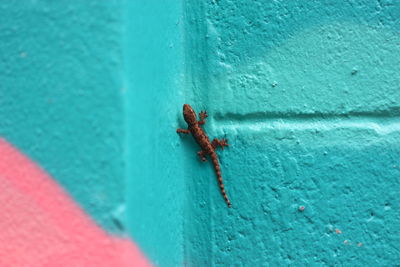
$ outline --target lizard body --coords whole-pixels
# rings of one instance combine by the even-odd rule
[[[209,155],[213,164],[217,177],[221,193],[227,203],[228,207],[231,207],[231,204],[225,191],[221,173],[221,169],[216,152],[217,147],[221,147],[223,150],[225,146],[228,146],[226,139],[217,140],[219,139],[215,138],[211,143],[209,138],[202,128],[201,126],[205,124],[205,118],[208,117],[207,113],[203,111],[199,113],[200,120],[198,122],[197,119],[196,114],[190,105],[184,103],[183,108],[183,115],[188,127],[187,129],[177,129],[178,133],[192,134],[195,140],[201,148],[198,154],[202,161],[207,161],[206,156]]]

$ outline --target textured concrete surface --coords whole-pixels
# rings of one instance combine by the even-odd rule
[[[189,199],[192,206],[185,221],[188,226],[186,245],[187,259],[192,266],[212,265],[217,266],[394,266],[400,262],[399,243],[400,203],[398,199],[400,172],[400,120],[400,78],[398,74],[400,59],[400,37],[399,32],[400,4],[392,1],[274,1],[217,0],[204,3],[192,0],[187,7],[186,44],[194,49],[188,49],[188,61],[187,100],[198,109],[207,108],[211,117],[206,128],[211,136],[228,137],[231,147],[221,153],[222,170],[227,192],[231,198],[233,209],[227,209],[219,192],[211,166],[197,162],[194,149],[187,156],[192,162],[187,161],[186,178],[193,193]]]
[[[319,266],[396,266],[400,261],[400,203],[398,199],[400,171],[400,78],[399,74],[400,56],[400,3],[388,0],[366,1],[270,1],[252,0],[114,1],[17,1],[0,3],[0,134],[50,174],[99,225],[111,232],[127,232],[155,265],[162,266]],[[198,110],[206,109],[210,116],[205,127],[210,137],[227,137],[232,146],[220,153],[223,178],[233,207],[228,210],[221,196],[211,164],[198,161],[196,143],[189,137],[179,137],[174,130],[184,126],[181,111],[183,103],[188,103]]]

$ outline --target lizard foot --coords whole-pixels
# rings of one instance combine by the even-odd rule
[[[216,138],[212,141],[212,145],[215,150],[218,146],[222,148],[220,149],[224,149],[224,147],[229,146],[228,141],[229,140],[222,138],[224,139],[219,140]]]
[[[205,111],[201,111],[199,114],[199,116],[201,120],[207,118],[208,116],[207,112]]]
[[[207,161],[206,157],[205,156],[205,152],[202,150],[197,153],[201,160],[202,161],[204,162]]]
[[[200,119],[199,122],[200,125],[204,125],[205,123],[205,118],[209,117],[208,116],[206,111],[201,111],[199,114]]]

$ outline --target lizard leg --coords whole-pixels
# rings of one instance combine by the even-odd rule
[[[191,131],[187,129],[183,129],[179,128],[175,131],[178,133],[182,133],[189,134],[190,132]]]
[[[227,144],[228,140],[227,139],[223,139],[219,140],[216,137],[212,142],[212,147],[215,149],[219,147],[221,147],[223,150],[225,146],[228,146],[228,142]]]
[[[200,119],[198,123],[201,125],[204,125],[205,123],[205,118],[209,117],[208,116],[206,111],[201,111],[199,114]]]
[[[207,153],[203,150],[202,150],[197,153],[200,158],[203,162],[207,161],[206,157],[205,156]]]

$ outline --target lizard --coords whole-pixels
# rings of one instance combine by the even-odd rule
[[[198,122],[196,114],[192,107],[188,104],[183,104],[183,116],[189,128],[185,129],[178,128],[176,131],[178,133],[191,134],[195,140],[202,149],[197,153],[200,158],[203,162],[207,161],[206,155],[209,155],[215,170],[219,185],[221,193],[226,202],[229,208],[231,207],[231,203],[225,191],[221,173],[221,169],[216,152],[216,148],[221,147],[222,150],[226,146],[228,146],[227,139],[223,139],[219,140],[216,137],[211,143],[209,138],[205,132],[201,127],[205,124],[205,120],[208,116],[206,111],[201,111],[199,114],[200,119]]]

